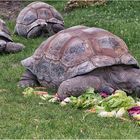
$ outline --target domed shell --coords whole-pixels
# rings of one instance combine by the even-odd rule
[[[37,25],[40,21],[52,23],[58,23],[62,25],[64,24],[63,18],[59,12],[52,6],[46,3],[42,2],[33,2],[31,3],[24,8],[19,14],[17,18],[15,30],[18,30],[16,31],[21,32],[20,34],[24,36],[26,36],[29,31],[35,26],[37,26],[36,23]]]
[[[10,38],[10,33],[6,26],[5,22],[1,19],[0,20],[0,40],[1,38],[7,41],[12,41],[11,36]]]
[[[76,26],[62,31],[51,37],[42,43],[32,56],[22,61],[22,64],[36,75],[40,82],[45,85],[44,81],[48,82],[52,82],[58,85],[59,84],[63,81],[67,79],[71,78],[75,76],[85,74],[97,68],[102,67],[116,65],[133,65],[138,68],[138,63],[135,59],[128,51],[128,49],[124,41],[115,35],[103,29],[92,27],[94,28],[90,28],[85,26]]]

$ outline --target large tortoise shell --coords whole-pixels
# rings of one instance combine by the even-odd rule
[[[15,30],[19,31],[19,27],[21,31],[22,29],[22,31],[23,36],[27,36],[26,35],[31,29],[42,21],[44,21],[48,23],[57,23],[63,25],[64,25],[63,17],[61,15],[54,7],[46,3],[42,2],[32,2],[23,9],[21,11],[18,16],[16,21],[16,25]]]
[[[12,41],[11,36],[10,38],[10,33],[7,27],[6,28],[6,24],[1,18],[0,20],[0,39],[4,39],[6,41]]]
[[[85,74],[97,68],[115,65],[133,65],[138,68],[138,63],[135,59],[129,52],[127,47],[124,41],[115,35],[103,29],[91,27],[93,28],[91,28],[84,26],[77,26],[66,29],[54,35],[42,43],[32,56],[22,61],[22,64],[28,69],[34,73],[40,81],[44,81],[42,80],[45,79],[45,81],[53,81],[51,82],[56,83],[58,82],[59,84],[64,80],[71,78],[75,76]]]

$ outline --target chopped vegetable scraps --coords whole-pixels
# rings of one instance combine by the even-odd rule
[[[135,106],[129,109],[128,110],[129,115],[133,118],[133,119],[138,120],[140,121],[140,106]]]
[[[89,109],[85,111],[87,112],[96,113],[101,117],[109,117],[124,118],[125,115],[130,116],[140,124],[140,100],[136,101],[131,97],[127,95],[124,91],[120,90],[116,90],[114,94],[110,95],[110,96],[105,93],[96,93],[93,88],[90,88],[85,91],[86,92],[81,95],[82,96],[76,97],[73,96],[65,98],[61,103],[57,95],[58,94],[53,95],[49,95],[48,92],[42,91],[37,91],[37,90],[30,87],[29,87],[25,89],[24,90],[23,92],[24,96],[30,96],[36,94],[42,99],[49,102],[54,103],[60,103],[61,106],[67,106],[65,105],[70,104],[74,107],[82,109]]]
[[[119,110],[120,108],[124,107],[126,110],[134,106],[135,104],[135,102],[133,98],[129,96],[127,96],[125,92],[121,90],[116,90],[114,95],[113,93],[112,95],[105,98],[101,101],[100,106],[104,107],[105,111]]]
[[[85,93],[78,97],[71,96],[70,99],[70,103],[77,108],[81,108],[85,109],[86,108],[90,108],[96,105],[97,104],[102,100],[102,97],[98,94],[93,91],[95,90],[91,88],[89,89],[85,92]]]
[[[24,89],[23,94],[26,98],[27,97],[33,95],[35,90],[33,88],[29,87],[28,87]]]
[[[39,91],[31,87],[26,87],[28,88],[25,88],[23,92],[24,96],[30,96],[35,94],[38,95],[45,95],[49,93],[44,91]]]
[[[53,98],[54,96],[53,95],[45,94],[46,95],[41,95],[40,98],[44,100],[49,100]]]

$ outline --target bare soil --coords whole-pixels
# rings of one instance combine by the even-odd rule
[[[22,8],[26,5],[27,1],[23,1],[22,0],[20,1],[19,1],[15,0],[17,1],[13,0],[0,0],[0,17],[1,17],[5,20],[15,20],[19,13]]]

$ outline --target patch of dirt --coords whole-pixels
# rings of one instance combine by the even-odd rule
[[[0,17],[1,17],[5,20],[15,20],[16,19],[18,15],[21,10],[26,5],[27,1],[19,1],[15,0],[17,1],[11,0],[0,0]]]

